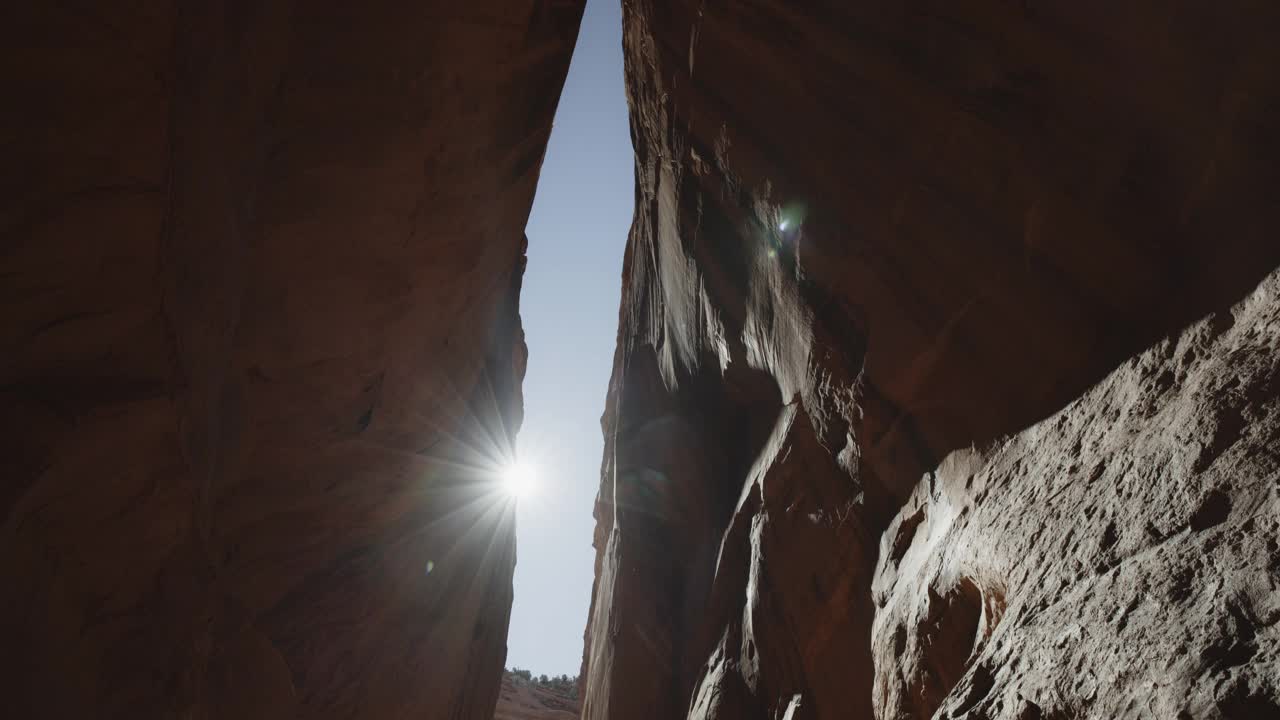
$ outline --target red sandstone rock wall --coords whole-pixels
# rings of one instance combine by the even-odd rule
[[[593,720],[664,717],[756,719],[947,717],[1107,717],[1186,712],[1192,717],[1244,717],[1237,708],[1271,708],[1278,693],[1269,604],[1276,576],[1273,426],[1236,433],[1237,452],[1259,458],[1196,465],[1193,443],[1217,447],[1217,417],[1271,418],[1275,399],[1274,332],[1207,338],[1199,320],[1242,299],[1279,263],[1280,77],[1280,5],[1242,1],[1212,4],[1033,2],[813,3],[632,0],[624,4],[624,42],[637,164],[637,210],[626,254],[618,352],[604,418],[606,449],[596,513],[596,581],[584,657],[584,716]],[[970,446],[1015,448],[970,464],[989,467],[968,522],[945,524],[925,480],[952,451]],[[1136,356],[1149,368],[1105,381],[1150,395],[1150,413],[1120,398],[1081,400],[1065,425],[1043,422]],[[1248,348],[1252,392],[1221,397],[1203,388],[1228,384],[1236,346]],[[1154,346],[1209,354],[1184,366],[1140,354]],[[1271,318],[1274,295],[1263,291],[1241,317]],[[1144,577],[1151,595],[1119,621],[1109,611],[1140,594]],[[941,533],[935,546],[912,544],[911,526]],[[1188,530],[1205,501],[1215,529]],[[906,559],[918,570],[896,576],[884,563]],[[1167,671],[1177,679],[1161,690],[1143,685]],[[1120,521],[1151,518],[1154,535]],[[1166,629],[1186,637],[1146,643]],[[978,633],[995,632],[970,658]],[[1163,566],[1186,579],[1157,578]],[[1000,597],[984,581],[999,576]]]
[[[517,308],[527,213],[583,6],[580,0],[501,2],[260,2],[10,3],[0,15],[4,99],[0,267],[0,657],[0,715],[15,718],[490,718],[498,695],[515,557],[511,509],[491,491],[487,470],[504,457],[520,421],[524,347]]]

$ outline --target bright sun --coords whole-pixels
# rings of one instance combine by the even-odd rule
[[[502,483],[504,491],[510,496],[517,498],[526,497],[532,494],[535,488],[536,480],[532,467],[527,463],[516,461],[502,469]]]

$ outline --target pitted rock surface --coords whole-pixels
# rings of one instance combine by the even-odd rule
[[[1058,414],[988,448],[957,451],[925,478],[883,537],[875,584],[877,612],[873,640],[879,718],[1167,717],[1280,718],[1280,438],[1280,274],[1274,274],[1238,307],[1208,318],[1134,358]]]

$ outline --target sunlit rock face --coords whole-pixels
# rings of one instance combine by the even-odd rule
[[[982,448],[957,451],[919,483],[908,502],[883,535],[873,588],[877,611],[873,634],[876,709],[881,717],[931,718],[941,708],[943,717],[1207,717],[1248,718],[1280,717],[1280,448],[1280,275],[1277,271],[1233,310],[1219,312],[1133,358],[1065,409],[1022,432]]]
[[[0,694],[6,718],[490,718],[498,695],[515,557],[511,504],[493,491],[492,469],[506,457],[520,419],[524,348],[517,307],[524,248],[522,232],[582,10],[580,2],[376,2],[9,3],[2,13],[4,112],[0,351],[0,518]]]
[[[696,3],[638,0],[624,4],[624,42],[637,164],[637,208],[625,262],[618,352],[604,417],[606,448],[596,518],[596,581],[584,657],[584,718],[643,718],[1030,718],[1143,716],[1244,717],[1277,697],[1273,610],[1266,599],[1276,588],[1276,440],[1272,423],[1276,397],[1274,281],[1233,311],[1280,262],[1277,130],[1280,6],[1241,2],[1171,8],[1163,3]],[[981,448],[938,469],[952,451]]]

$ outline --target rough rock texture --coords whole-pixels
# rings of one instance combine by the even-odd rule
[[[493,720],[576,720],[579,716],[579,704],[578,700],[558,691],[554,688],[523,682],[506,672],[503,677],[499,698]]]
[[[1280,718],[1280,277],[1276,273],[1234,311],[1211,317],[1131,360],[1066,409],[1017,435],[983,449],[957,451],[925,479],[883,536],[874,588],[878,611],[873,636],[877,713],[886,718],[930,718],[940,706],[943,717],[998,718],[1059,717]]]
[[[604,417],[606,448],[596,515],[596,581],[584,657],[584,718],[863,718],[875,716],[885,666],[872,588],[883,535],[922,477],[952,451],[1014,434],[1060,410],[1130,358],[1251,292],[1280,261],[1280,211],[1271,189],[1280,185],[1279,5],[1241,0],[1211,4],[1052,2],[749,2],[631,0],[624,4],[624,42],[637,164],[637,210],[626,254],[618,352]],[[1153,498],[1192,494],[1147,445],[1116,447],[1101,484],[1126,472],[1146,478]],[[1100,700],[1074,684],[1038,716],[1119,712],[1137,685]],[[1164,612],[1204,613],[1209,607],[1156,599],[1131,618],[1128,632],[1159,633]],[[1185,618],[1189,648],[1210,647],[1226,629],[1245,626],[1229,615]],[[1208,665],[1159,702],[1209,711],[1218,696],[1187,697],[1214,683]],[[958,710],[966,701],[946,695],[966,667],[927,657],[940,681],[925,688],[936,706]],[[1238,509],[1259,499],[1264,461],[1219,490]],[[1029,650],[1021,670],[990,666],[992,686],[1035,692]],[[928,603],[914,580],[895,588],[895,612],[914,619]],[[1214,443],[1205,433],[1218,409],[1186,406],[1188,442]],[[1232,672],[1275,691],[1262,651]],[[1117,501],[1087,521],[1089,539],[1103,537],[1109,519],[1135,513]],[[940,642],[966,657],[972,643],[968,625],[944,625]],[[1089,569],[1115,557],[1083,546],[1074,550]],[[1112,657],[1088,657],[1099,677],[1122,670]],[[984,592],[976,583],[949,602],[966,607]],[[1065,427],[1045,447],[1072,447]],[[1238,557],[1267,549],[1250,539]],[[1175,508],[1159,532],[1175,533]],[[1007,702],[1003,712],[1038,717]],[[1250,396],[1239,411],[1261,413]]]
[[[514,565],[513,513],[493,491],[490,470],[504,459],[519,421],[524,349],[517,308],[526,217],[582,10],[581,0],[303,2],[145,1],[126,3],[8,3],[0,14],[3,162],[0,179],[0,654],[1,715],[16,718],[490,718],[498,696]]]

